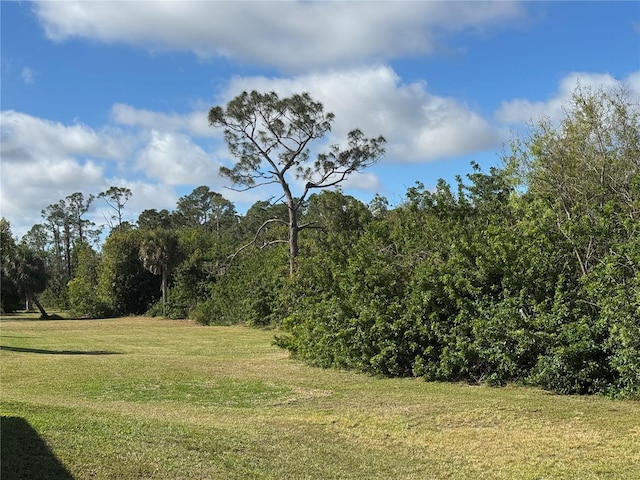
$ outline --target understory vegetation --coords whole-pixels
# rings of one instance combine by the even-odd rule
[[[190,318],[204,325],[242,324],[278,327],[276,343],[297,358],[316,366],[349,369],[385,376],[504,385],[515,382],[566,394],[598,394],[638,397],[640,387],[640,110],[621,92],[577,90],[560,123],[542,120],[505,152],[503,166],[484,171],[474,164],[474,172],[452,185],[439,181],[434,189],[418,181],[394,207],[378,195],[367,205],[337,189],[325,189],[296,204],[296,224],[308,227],[300,237],[294,273],[287,241],[291,210],[285,205],[261,200],[240,216],[231,202],[204,186],[179,200],[175,212],[145,210],[134,224],[118,221],[99,250],[92,247],[81,216],[70,214],[71,199],[42,213],[47,223],[36,226],[16,246],[6,221],[2,226],[3,309],[10,312],[38,291],[43,304],[71,310],[80,316],[98,317],[148,313],[173,318]],[[22,250],[36,252],[43,260],[42,274],[48,277],[47,289],[36,291],[20,280],[20,264],[11,252]],[[124,196],[112,197],[120,220]]]

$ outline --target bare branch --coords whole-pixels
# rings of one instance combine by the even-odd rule
[[[253,239],[248,243],[244,245],[237,250],[231,255],[227,259],[229,263],[240,253],[247,248],[255,244],[257,241],[260,234],[269,224],[274,223],[278,223],[288,225],[286,221],[275,218],[271,218],[273,219],[266,220],[258,229]],[[289,241],[287,240],[280,240],[271,242],[272,243],[284,243]],[[260,248],[264,248],[265,244],[264,246]]]
[[[320,225],[315,222],[313,222],[309,223],[303,224],[299,226],[299,231],[301,231],[307,229],[316,229],[326,231],[326,227],[322,225]]]
[[[263,244],[260,248],[262,249],[275,244],[287,244],[290,242],[287,240],[281,239],[277,239],[275,240],[270,241],[263,243]]]
[[[239,192],[245,192],[262,186],[271,184],[276,183],[280,183],[276,180],[272,180],[272,181],[257,183],[253,185],[244,187],[245,188],[238,188],[226,186],[224,188],[234,191]]]

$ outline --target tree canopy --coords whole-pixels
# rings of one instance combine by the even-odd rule
[[[367,139],[358,128],[349,132],[346,148],[332,144],[328,152],[318,154],[315,161],[310,161],[310,142],[323,138],[330,130],[335,115],[325,112],[322,103],[312,99],[308,93],[296,94],[282,99],[274,92],[264,94],[254,91],[249,93],[245,91],[230,101],[225,108],[217,106],[211,108],[208,117],[210,125],[224,130],[224,137],[231,153],[237,160],[233,168],[221,167],[220,173],[241,189],[250,189],[270,184],[279,184],[288,212],[288,237],[290,264],[290,274],[294,275],[296,258],[299,252],[298,233],[307,226],[299,224],[299,211],[310,192],[315,189],[321,189],[341,184],[350,174],[362,170],[378,161],[383,156],[385,140],[382,136]],[[300,192],[294,192],[293,180],[303,180],[304,186]],[[266,221],[262,226],[283,220],[274,218]]]

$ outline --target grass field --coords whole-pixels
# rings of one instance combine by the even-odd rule
[[[38,321],[17,317],[3,317],[0,327],[2,442],[2,480],[19,479],[402,479],[640,479],[640,403],[593,397],[563,397],[532,389],[510,387],[498,389],[457,384],[427,383],[417,379],[382,379],[349,372],[314,369],[289,359],[287,353],[271,345],[272,332],[240,327],[202,327],[186,322],[144,318]]]

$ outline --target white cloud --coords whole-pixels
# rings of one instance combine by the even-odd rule
[[[275,91],[282,97],[305,91],[337,116],[327,143],[343,143],[350,129],[359,128],[368,136],[384,135],[387,140],[385,161],[408,163],[435,160],[498,147],[502,137],[487,121],[467,106],[453,98],[441,97],[429,93],[425,82],[403,84],[393,69],[387,66],[371,66],[289,77],[234,77],[219,97],[219,103],[224,104],[244,90]],[[221,181],[209,171],[217,174],[218,164],[212,165],[212,158],[231,160],[223,142],[216,143],[214,152],[206,153],[186,136],[220,138],[222,131],[209,127],[205,109],[183,114],[170,114],[139,109],[126,104],[115,104],[111,110],[111,120],[119,124],[154,131],[137,165],[154,178],[166,177],[174,184],[190,183],[192,178],[206,178],[217,185]]]
[[[170,211],[175,209],[176,204],[179,197],[174,187],[162,182],[157,183],[142,181],[128,181],[120,182],[111,180],[107,185],[115,185],[124,186],[131,189],[133,194],[130,200],[125,207],[125,219],[134,224],[141,212],[147,209],[155,209],[159,210],[166,209]]]
[[[200,147],[191,142],[189,137],[182,134],[152,130],[148,145],[138,154],[137,168],[144,171],[147,176],[160,180],[169,185],[213,185],[221,183],[218,174],[220,164]]]
[[[386,161],[397,162],[421,162],[489,149],[500,145],[500,135],[477,113],[455,99],[433,95],[428,92],[426,82],[403,84],[393,69],[387,66],[375,66],[323,73],[317,73],[290,78],[238,77],[232,80],[223,98],[227,101],[244,90],[275,91],[282,97],[307,90],[313,98],[322,102],[326,110],[336,115],[331,141],[339,143],[345,139],[348,131],[358,127],[368,136],[384,135],[387,141]]]
[[[80,37],[108,43],[128,43],[155,50],[186,50],[205,58],[224,57],[247,62],[256,62],[292,71],[310,68],[345,65],[417,54],[428,54],[440,48],[447,33],[468,29],[487,31],[512,26],[526,16],[524,7],[516,2],[483,2],[481,6],[473,2],[336,2],[314,1],[242,2],[169,1],[157,2],[55,2],[44,1],[36,3],[34,10],[49,38],[59,41],[74,37]]]
[[[64,191],[70,187],[80,190],[85,186],[95,183],[102,178],[103,168],[91,161],[80,163],[72,159],[43,159],[39,161],[22,164],[16,167],[3,163],[3,186],[18,189],[37,192],[48,190]]]
[[[382,183],[378,177],[378,176],[372,173],[356,172],[347,178],[342,186],[345,190],[350,189],[357,190],[365,192],[374,193],[380,192],[383,188]]]
[[[126,155],[126,142],[110,133],[98,132],[86,125],[78,124],[69,126],[14,111],[10,110],[0,112],[2,141],[1,152],[3,162],[14,163],[37,162],[43,159],[53,159],[68,158],[72,156],[80,156],[118,159]]]
[[[182,114],[158,112],[135,108],[129,105],[119,103],[112,106],[110,114],[111,120],[117,124],[148,129],[155,129],[163,131],[169,131],[184,132],[201,137],[209,137],[217,134],[209,125],[207,119],[208,111],[197,111],[186,114]]]
[[[527,123],[531,121],[535,122],[544,117],[557,120],[563,116],[563,110],[567,105],[578,86],[599,90],[608,90],[614,88],[624,87],[628,90],[629,94],[640,101],[640,71],[629,74],[625,79],[619,80],[608,74],[598,73],[576,72],[570,74],[561,79],[558,86],[558,90],[548,99],[544,101],[532,101],[524,99],[517,99],[503,102],[494,114],[497,120],[504,123],[517,124]]]

